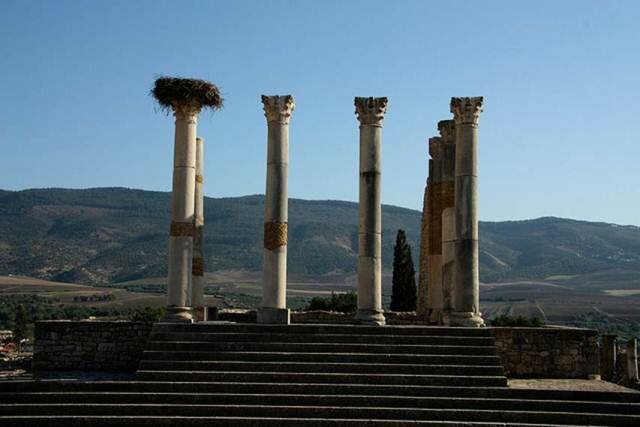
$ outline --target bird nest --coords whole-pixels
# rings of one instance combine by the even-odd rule
[[[172,77],[161,77],[155,80],[154,88],[151,90],[151,94],[156,100],[162,109],[169,110],[175,105],[196,103],[201,107],[217,110],[223,106],[223,99],[217,86],[210,82],[204,80],[196,79]]]

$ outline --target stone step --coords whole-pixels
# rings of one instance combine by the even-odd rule
[[[434,345],[406,345],[364,344],[309,343],[267,342],[258,343],[250,342],[212,342],[190,341],[148,341],[147,350],[186,351],[249,351],[254,352],[263,351],[272,352],[276,351],[285,352],[302,352],[329,353],[340,352],[398,354],[438,354],[443,355],[447,354],[456,355],[496,355],[496,350],[494,346],[456,346]]]
[[[343,334],[307,334],[273,333],[209,332],[199,332],[195,331],[183,332],[168,332],[154,331],[151,336],[151,341],[194,341],[217,342],[276,342],[299,343],[333,343],[395,345],[401,344],[432,345],[475,346],[492,346],[496,343],[494,337],[474,336],[421,335]]]
[[[125,392],[32,392],[30,393],[0,393],[0,401],[6,404],[29,403],[27,404],[91,403],[118,404],[122,403],[200,405],[273,405],[280,406],[285,403],[289,406],[329,406],[409,408],[471,409],[518,410],[537,410],[549,412],[584,412],[586,404],[590,413],[604,413],[640,415],[640,404],[596,401],[591,402],[577,401],[509,399],[505,398],[413,397],[390,396],[350,395],[271,394],[190,393],[147,393]]]
[[[461,386],[507,386],[507,379],[503,376],[464,376],[442,375],[386,374],[332,373],[263,372],[257,372],[239,371],[235,372],[217,371],[177,371],[155,370],[137,370],[137,380],[146,381],[186,381],[193,382],[204,381],[249,382],[295,383],[314,384],[343,384],[347,383],[377,385],[381,384],[396,385],[432,385]]]
[[[395,335],[457,336],[480,337],[492,337],[491,329],[485,328],[435,327],[404,325],[393,325],[381,327],[377,326],[328,324],[302,324],[280,325],[243,324],[227,322],[200,322],[195,324],[161,323],[154,324],[153,332],[183,332],[214,333],[219,332],[226,333],[281,333],[298,335],[303,334],[338,334],[367,335]]]
[[[0,424],[4,427],[23,427],[27,426],[52,427],[96,426],[107,427],[126,427],[130,426],[143,427],[207,427],[211,426],[258,427],[412,427],[416,426],[425,427],[429,426],[442,427],[452,426],[461,427],[504,427],[504,423],[467,422],[453,421],[378,420],[315,418],[296,418],[262,417],[258,418],[244,417],[185,417],[173,416],[169,417],[143,416],[123,416],[119,417],[103,416],[0,416]],[[518,427],[540,427],[540,424],[509,423],[509,426]],[[561,424],[551,424],[545,423],[544,426],[557,427]]]
[[[500,376],[505,374],[501,365],[487,366],[442,365],[408,364],[378,364],[344,363],[300,362],[285,361],[281,362],[216,361],[190,361],[168,360],[143,360],[140,364],[139,370],[172,371],[228,371],[276,372],[321,373],[329,372],[336,373],[369,373],[435,375],[443,375]]]
[[[141,381],[99,381],[91,382],[70,380],[66,381],[52,380],[13,380],[9,381],[0,381],[0,392],[7,393],[42,392],[125,392],[148,393],[218,393],[222,390],[227,393],[238,394],[297,394],[342,395],[394,396],[503,398],[537,400],[568,400],[640,403],[640,392],[618,392],[528,389],[513,389],[505,387],[475,387],[388,385],[380,384],[373,387],[366,384],[313,384],[244,382],[189,382],[185,381],[171,382]]]
[[[166,360],[199,361],[287,361],[295,362],[358,363],[366,364],[373,363],[424,364],[475,365],[493,366],[501,364],[499,356],[453,355],[392,354],[350,353],[315,353],[293,352],[231,352],[195,351],[154,351],[146,350],[143,356],[143,360]]]
[[[435,421],[440,420],[478,422],[500,422],[509,423],[513,422],[543,424],[547,423],[577,425],[640,426],[640,415],[618,414],[606,414],[538,411],[534,408],[522,411],[474,409],[403,408],[327,406],[291,406],[285,405],[277,406],[255,405],[203,405],[145,404],[82,404],[0,404],[0,415],[5,416],[28,415],[77,415],[140,416],[146,415],[171,417],[180,416],[203,417],[210,416],[240,417],[321,418],[337,418],[395,420],[416,420]]]

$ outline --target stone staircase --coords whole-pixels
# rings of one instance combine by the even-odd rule
[[[640,393],[585,392],[509,389],[489,329],[396,326],[378,327],[347,325],[292,325],[286,326],[210,323],[206,324],[155,324],[135,381],[104,382],[17,381],[0,383],[0,425],[67,426],[83,425],[134,426],[357,426],[496,425],[605,425],[640,426]]]

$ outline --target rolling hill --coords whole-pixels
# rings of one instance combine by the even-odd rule
[[[105,284],[165,275],[170,193],[117,188],[95,188],[82,190],[60,189],[36,189],[13,192],[0,190],[0,275],[17,274],[49,280],[87,284]],[[500,282],[615,272],[640,273],[640,227],[588,222],[548,217],[533,220],[501,222],[480,222],[481,278],[482,282]],[[289,268],[294,275],[328,276],[355,272],[357,256],[357,204],[343,201],[314,201],[290,199],[290,219]],[[232,269],[255,271],[261,269],[263,196],[205,199],[206,230],[205,235],[206,267],[208,271]],[[396,229],[406,230],[417,264],[420,212],[387,205],[383,207],[383,266],[390,270]]]

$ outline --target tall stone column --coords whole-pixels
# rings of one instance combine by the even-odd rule
[[[433,171],[433,159],[428,159],[428,172],[423,199],[423,205],[421,225],[420,256],[419,254],[418,281],[417,306],[416,310],[418,317],[427,321],[429,316],[428,301],[428,285],[429,281],[428,276],[429,270],[428,266],[429,260],[429,241],[430,231],[429,227],[432,208],[431,206],[432,198],[431,178]]]
[[[193,247],[192,270],[192,294],[191,305],[197,314],[199,320],[204,319],[204,284],[203,277],[204,271],[203,248],[204,210],[203,175],[204,147],[204,139],[199,137],[196,140],[196,154],[194,204],[194,224]]]
[[[269,323],[288,324],[290,320],[289,311],[286,307],[287,261],[288,213],[288,175],[289,141],[289,125],[291,114],[295,107],[295,101],[291,95],[279,96],[263,96],[262,100],[268,127],[267,171],[265,203],[264,237],[263,286],[263,300],[257,316],[258,323]]]
[[[366,324],[384,325],[385,321],[382,305],[381,235],[381,159],[382,125],[388,102],[387,98],[355,97],[355,106],[357,117],[360,123],[360,154],[359,169],[360,173],[359,188],[359,252],[358,275],[358,310],[355,318],[358,322]]]
[[[168,286],[168,306],[164,321],[175,321],[192,322],[191,310],[189,306],[192,280],[193,234],[196,152],[196,134],[197,120],[201,105],[195,103],[188,103],[174,104],[175,126],[174,167],[173,175],[171,221],[169,245]]]
[[[438,123],[438,127],[442,141],[441,196],[440,203],[442,231],[441,238],[441,255],[442,315],[440,319],[440,324],[448,324],[453,305],[453,275],[455,259],[455,148],[455,122],[451,120],[443,120]]]
[[[454,115],[456,135],[455,196],[455,230],[456,234],[455,249],[455,262],[454,279],[455,283],[454,300],[454,309],[451,314],[450,321],[451,325],[477,327],[484,325],[479,309],[479,272],[477,194],[477,163],[478,123],[483,104],[483,97],[451,98],[451,111]]]
[[[626,351],[626,363],[627,367],[626,380],[628,386],[633,386],[637,384],[639,380],[638,365],[637,342],[637,338],[633,338],[627,342]]]
[[[429,218],[429,237],[427,303],[428,307],[428,322],[436,324],[440,323],[441,319],[443,304],[441,269],[442,263],[442,210],[441,206],[442,186],[442,149],[443,143],[442,138],[438,137],[429,138],[429,152],[433,162],[432,174],[430,176],[430,187],[432,194],[430,198],[431,204],[431,208]]]

